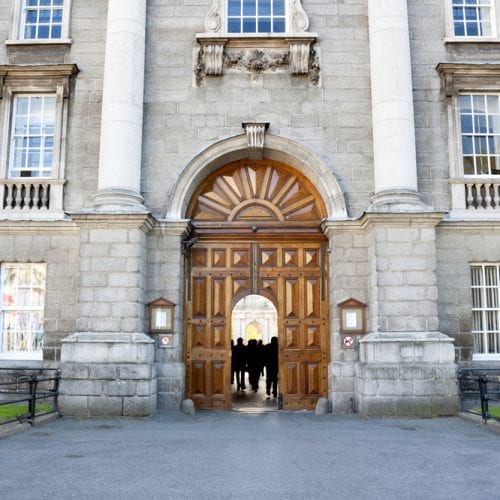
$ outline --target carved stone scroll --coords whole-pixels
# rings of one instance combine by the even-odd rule
[[[292,6],[292,26],[294,32],[304,32],[308,30],[309,24],[309,19],[303,8],[300,0],[294,0]]]
[[[211,32],[213,33],[220,32],[222,27],[221,18],[221,4],[219,0],[213,0],[213,3],[205,19],[205,28],[207,32]]]

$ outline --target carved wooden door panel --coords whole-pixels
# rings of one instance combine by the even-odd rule
[[[187,258],[186,325],[187,329],[186,356],[186,395],[194,401],[196,408],[230,408],[231,403],[230,372],[231,304],[232,299],[249,294],[251,275],[251,248],[249,244],[227,244],[222,243],[199,243],[191,249]]]
[[[279,390],[283,399],[283,410],[307,409],[314,409],[318,398],[327,396],[328,334],[328,309],[326,275],[326,242],[311,241],[303,243],[261,244],[257,247],[259,293],[268,297],[278,304],[280,373]]]
[[[186,311],[187,339],[186,352],[186,392],[198,408],[231,408],[230,365],[231,313],[234,305],[239,299],[251,293],[257,293],[268,298],[277,305],[280,373],[279,389],[283,399],[283,409],[313,409],[318,399],[327,395],[327,335],[328,313],[326,294],[326,247],[324,242],[312,241],[303,243],[252,243],[202,242],[193,247],[187,261],[188,268]]]

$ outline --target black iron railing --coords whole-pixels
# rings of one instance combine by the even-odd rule
[[[490,402],[497,403],[500,405],[500,369],[494,368],[462,368],[458,370],[458,377],[462,404],[466,406],[465,410],[475,412],[473,405],[479,403],[482,417],[485,421],[491,418],[490,411]]]
[[[37,417],[54,413],[58,411],[57,404],[60,380],[60,369],[24,368],[20,369],[6,368],[0,368],[0,407],[17,409],[20,404],[19,414],[0,419],[0,425],[15,422],[27,422],[34,426]]]

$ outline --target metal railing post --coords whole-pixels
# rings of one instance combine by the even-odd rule
[[[478,382],[480,395],[481,405],[482,417],[485,421],[490,418],[488,404],[488,392],[487,387],[488,379],[484,374],[480,374],[478,378]]]
[[[36,390],[37,392],[38,379],[36,375],[31,375],[29,378],[29,390],[28,413],[28,422],[33,426],[34,422],[36,410],[36,403],[37,397]]]

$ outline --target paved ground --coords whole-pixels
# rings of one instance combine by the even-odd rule
[[[469,499],[500,498],[500,436],[457,418],[418,420],[377,419],[369,420],[356,416],[315,415],[307,412],[293,413],[273,412],[248,414],[239,412],[206,412],[191,417],[178,413],[161,413],[150,419],[83,420],[59,419],[28,431],[12,435],[0,440],[0,499],[16,499],[221,499],[225,498],[260,499]]]

